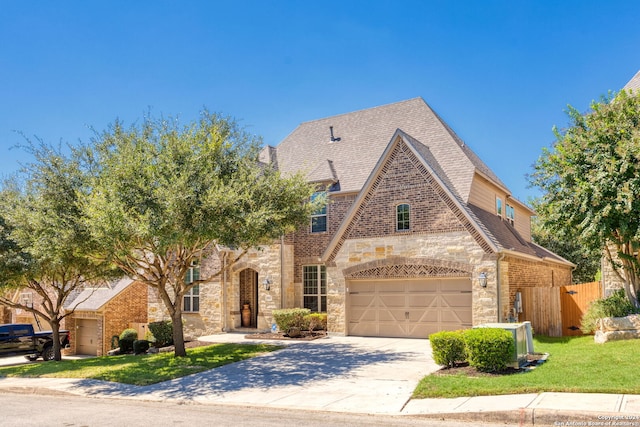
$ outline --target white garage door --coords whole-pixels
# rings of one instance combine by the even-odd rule
[[[367,336],[426,338],[429,334],[443,330],[454,330],[468,328],[472,326],[472,291],[470,278],[440,278],[436,279],[351,280],[348,285],[348,318],[348,335]]]
[[[77,340],[76,347],[76,353],[86,355],[97,355],[97,344],[98,340],[97,331],[97,320],[93,319],[78,319],[77,323],[76,340]]]

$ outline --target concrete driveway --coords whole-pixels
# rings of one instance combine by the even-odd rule
[[[412,392],[421,378],[439,368],[431,359],[428,340],[385,338],[330,337],[313,341],[303,342],[287,341],[285,349],[204,372],[150,386],[135,386],[91,380],[55,379],[1,379],[0,387],[42,387],[68,393],[108,398],[119,398],[247,405],[367,413],[400,413],[411,397]],[[238,334],[222,334],[200,338],[210,342],[257,342]],[[278,341],[263,341],[271,344]]]

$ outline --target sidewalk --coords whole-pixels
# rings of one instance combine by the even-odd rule
[[[306,410],[396,415],[509,423],[516,425],[610,425],[640,426],[640,395],[552,393],[472,397],[445,399],[411,399],[412,392],[421,378],[440,368],[431,359],[428,341],[386,338],[330,337],[309,342],[281,341],[267,341],[288,345],[285,349],[204,372],[150,386],[135,386],[91,380],[40,378],[0,378],[0,390],[36,393],[51,392],[103,398],[224,404]],[[199,338],[211,342],[248,342],[241,334],[223,334]]]

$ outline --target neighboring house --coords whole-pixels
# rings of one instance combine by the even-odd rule
[[[517,317],[516,294],[522,288],[570,285],[573,264],[531,242],[530,218],[535,212],[512,196],[508,188],[420,97],[415,99],[303,123],[276,147],[265,147],[260,160],[275,166],[285,175],[301,171],[329,197],[327,205],[313,214],[307,226],[267,246],[249,253],[213,282],[201,284],[185,298],[185,331],[187,338],[222,331],[270,329],[273,321],[272,309],[302,307],[328,313],[328,333],[346,335],[404,337],[425,337],[436,331],[466,328],[486,322],[509,321]],[[231,255],[219,248],[191,270],[190,275],[199,274],[199,270],[224,267]],[[167,318],[159,298],[150,290],[149,321]],[[248,324],[242,325],[241,310],[248,303],[252,314]]]
[[[118,342],[112,337],[119,336],[122,331],[128,328],[138,329],[139,338],[143,339],[146,331],[148,304],[148,286],[144,283],[133,281],[127,277],[95,288],[87,287],[75,296],[69,299],[65,305],[67,309],[75,307],[74,313],[65,320],[65,327],[71,331],[71,354],[104,355]]]
[[[601,265],[602,267],[602,282],[604,290],[604,296],[609,296],[615,289],[623,288],[624,284],[622,280],[614,271],[610,262],[603,256]],[[640,95],[640,72],[639,70],[623,88],[623,90],[632,91],[633,94]]]

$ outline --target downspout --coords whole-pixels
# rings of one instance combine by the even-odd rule
[[[281,309],[285,308],[285,302],[284,279],[284,237],[285,236],[281,235],[280,242],[280,292],[281,296],[280,300],[280,307]]]
[[[503,261],[506,256],[506,253],[501,253],[497,261],[496,270],[496,274],[497,296],[497,303],[498,311],[497,322],[500,323],[504,320],[502,319],[501,296],[501,272],[500,267],[501,261]]]

